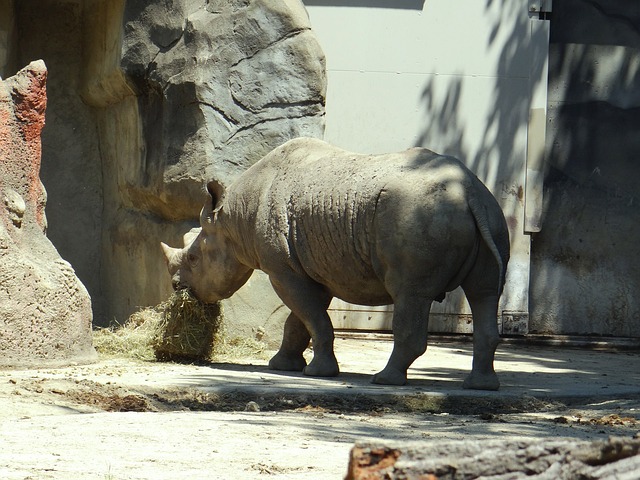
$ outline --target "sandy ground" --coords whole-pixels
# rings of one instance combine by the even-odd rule
[[[471,361],[470,344],[437,343],[411,368],[409,385],[400,388],[375,386],[368,382],[370,374],[382,368],[391,349],[390,341],[338,338],[335,349],[343,373],[335,379],[313,379],[297,374],[283,374],[266,370],[264,357],[203,365],[145,363],[116,358],[103,358],[97,364],[54,369],[0,371],[0,479],[173,479],[216,478],[341,479],[346,473],[349,451],[355,440],[379,438],[395,441],[437,441],[441,439],[528,437],[566,437],[588,439],[636,435],[640,430],[640,354],[542,348],[502,345],[495,364],[503,383],[500,392],[469,392],[459,388]]]

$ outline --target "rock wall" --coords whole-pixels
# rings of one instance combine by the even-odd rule
[[[69,264],[63,260],[46,236],[47,220],[45,215],[46,193],[39,177],[41,154],[41,132],[45,122],[47,70],[43,61],[30,63],[15,76],[0,82],[0,366],[16,366],[54,364],[90,361],[96,356],[91,345],[92,310],[89,295]]]
[[[42,133],[42,160],[41,177],[48,190],[48,208],[49,228],[47,234],[63,258],[71,263],[78,276],[91,294],[95,319],[99,322],[103,314],[105,300],[101,294],[101,271],[102,179],[100,147],[93,111],[78,94],[83,82],[83,22],[84,12],[81,1],[66,1],[62,2],[21,0],[14,5],[15,57],[19,67],[35,59],[43,58],[48,68],[48,101],[46,124]]]
[[[639,186],[640,182],[640,143],[637,133],[640,127],[640,34],[635,26],[640,22],[640,5],[618,0],[597,1],[557,0],[552,5],[547,139],[544,218],[541,232],[533,237],[530,331],[540,333],[595,334],[640,337],[640,327],[640,232]]]
[[[227,184],[266,153],[292,137],[323,135],[326,80],[323,54],[310,28],[307,14],[300,0],[173,0],[168,2],[133,0],[24,0],[16,1],[0,0],[0,12],[9,12],[0,22],[0,73],[32,58],[44,58],[49,67],[51,91],[47,126],[43,133],[43,179],[49,187],[50,237],[66,260],[71,262],[91,294],[97,325],[124,320],[139,307],[157,304],[170,293],[170,283],[159,245],[160,240],[178,246],[184,233],[196,224],[204,196],[203,183],[212,177]],[[229,324],[241,334],[282,321],[285,313],[264,276],[255,274],[248,287],[225,306]],[[2,38],[16,37],[3,50]]]
[[[138,105],[145,148],[144,163],[129,171],[122,182],[129,205],[170,220],[192,219],[194,210],[202,208],[202,182],[211,178],[227,183],[266,153],[290,138],[303,135],[321,136],[325,86],[323,55],[311,31],[305,9],[298,0],[211,1],[206,4],[176,0],[164,3],[128,0],[124,12],[124,41],[120,66],[138,95]]]
[[[0,0],[0,76],[5,75],[5,71],[9,67],[13,68],[15,53],[14,41],[15,42],[14,13],[13,0]]]
[[[255,1],[247,2],[166,2],[127,1],[123,6],[121,22],[114,22],[106,37],[115,36],[122,27],[122,50],[115,53],[101,78],[92,77],[94,89],[85,91],[85,100],[98,107],[98,129],[102,145],[104,193],[103,264],[111,267],[103,276],[103,288],[111,302],[107,312],[110,317],[124,318],[139,305],[155,304],[169,292],[169,277],[158,255],[160,239],[175,244],[196,223],[204,198],[203,184],[212,177],[226,184],[277,145],[297,136],[322,136],[325,92],[324,57],[310,29],[306,12],[300,1]],[[247,288],[225,304],[227,323],[234,335],[244,335],[274,322],[272,311],[281,312],[271,340],[278,342],[285,314],[266,279],[257,273]],[[93,60],[100,64],[105,58],[97,47]],[[121,98],[114,101],[113,91],[121,92]],[[88,42],[94,46],[102,44],[94,39]]]

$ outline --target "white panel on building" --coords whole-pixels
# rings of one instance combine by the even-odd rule
[[[460,158],[486,183],[501,204],[510,228],[512,248],[505,291],[500,305],[504,333],[525,333],[528,308],[530,238],[525,232],[525,204],[529,202],[526,224],[534,224],[540,197],[536,170],[540,158],[527,160],[527,152],[541,152],[539,146],[544,144],[544,129],[540,130],[539,119],[546,102],[546,65],[548,49],[548,29],[545,22],[538,20],[539,3],[531,0],[424,0],[304,0],[314,29],[327,58],[328,83],[325,140],[342,148],[363,153],[382,153],[420,146]],[[353,306],[334,299],[330,312],[336,328],[390,329],[392,307],[374,308]],[[433,304],[431,331],[471,332],[470,311],[459,288],[441,304]],[[529,118],[538,123],[530,129]],[[528,132],[533,132],[530,146]],[[527,168],[531,178],[527,185]]]

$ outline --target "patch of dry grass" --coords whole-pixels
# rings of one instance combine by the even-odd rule
[[[162,312],[156,307],[144,309],[132,314],[124,324],[119,324],[104,328],[97,328],[93,333],[93,344],[98,353],[107,356],[131,358],[136,360],[151,361],[156,359],[151,340],[157,335],[158,326],[161,322]]]
[[[154,307],[146,308],[132,314],[125,323],[107,328],[95,329],[93,337],[94,348],[102,355],[130,358],[145,361],[227,361],[243,358],[267,358],[265,344],[254,339],[227,338],[223,328],[223,313],[221,303],[205,304],[199,301],[185,289],[172,294],[169,299]]]
[[[221,303],[205,304],[194,297],[187,289],[174,292],[164,306],[159,325],[151,343],[156,356],[159,360],[196,361],[201,361],[209,359],[219,335],[223,315]]]

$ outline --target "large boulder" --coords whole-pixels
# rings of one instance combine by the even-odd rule
[[[95,358],[91,334],[92,311],[90,297],[69,263],[62,259],[45,234],[47,224],[45,214],[46,193],[39,177],[41,152],[40,134],[45,120],[47,71],[44,62],[38,61],[31,64],[6,81],[0,80],[0,366],[26,366],[63,364],[89,361]]]
[[[212,178],[227,184],[257,160],[277,146],[292,138],[300,136],[322,136],[326,84],[324,56],[312,31],[306,11],[300,0],[213,1],[195,6],[186,1],[150,2],[143,0],[128,0],[124,12],[124,42],[120,66],[138,95],[144,139],[146,146],[144,171],[125,186],[134,206],[171,220],[192,219],[202,204],[202,184]]]
[[[87,25],[89,34],[87,80],[83,93],[84,100],[97,108],[104,187],[103,230],[103,289],[107,319],[123,320],[138,307],[157,303],[170,293],[170,281],[159,251],[160,240],[177,246],[188,229],[198,225],[199,212],[205,200],[204,184],[212,178],[227,185],[268,152],[288,140],[300,136],[323,137],[326,82],[324,55],[312,31],[307,13],[301,0],[213,0],[209,2],[126,0],[121,11],[94,11],[96,25]],[[247,336],[254,330],[277,331],[273,342],[278,342],[286,312],[265,278],[257,274],[242,292],[224,306],[230,335]],[[119,50],[104,50],[111,45],[121,45]]]

